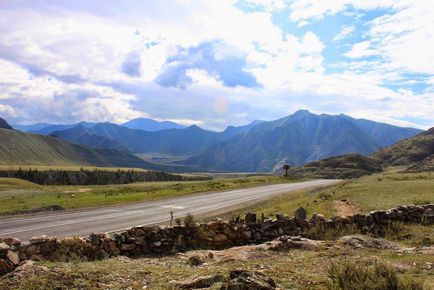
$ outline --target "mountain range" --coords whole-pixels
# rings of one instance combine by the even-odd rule
[[[230,126],[220,132],[205,130],[195,125],[187,127],[168,122],[153,122],[148,119],[136,119],[121,125],[110,123],[91,123],[83,122],[72,125],[49,125],[38,130],[39,134],[48,134],[67,141],[99,149],[109,149],[139,156],[150,154],[165,154],[178,157],[173,159],[171,165],[184,166],[199,171],[269,172],[284,164],[299,165],[325,158],[350,153],[369,155],[382,148],[418,134],[421,130],[394,126],[363,119],[356,119],[346,115],[317,115],[305,110],[300,110],[291,115],[274,121],[256,121],[243,126]],[[167,125],[180,127],[159,130]],[[148,132],[142,128],[149,128]]]
[[[348,153],[358,153],[364,155],[368,155],[383,147],[391,145],[400,140],[416,135],[421,130],[410,128],[404,128],[362,119],[355,119],[345,115],[329,115],[325,114],[317,115],[301,109],[292,115],[275,121],[263,122],[255,126],[250,130],[237,136],[233,139],[209,147],[202,153],[185,160],[183,164],[190,166],[212,170],[254,172],[269,171],[279,167],[284,163],[292,165],[300,165],[312,161]]]
[[[7,122],[7,121],[1,118],[0,119],[0,128],[3,129],[13,130],[13,129]]]

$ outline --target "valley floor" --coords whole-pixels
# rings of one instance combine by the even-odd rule
[[[357,261],[358,265],[372,265],[378,262],[383,262],[394,269],[400,279],[410,279],[422,284],[424,289],[434,289],[434,226],[428,226],[404,224],[395,224],[388,229],[382,238],[392,241],[402,248],[414,248],[409,251],[386,250],[369,248],[355,249],[337,245],[334,241],[345,235],[359,233],[343,232],[315,232],[307,233],[307,237],[316,240],[325,240],[326,246],[313,250],[292,249],[283,251],[258,251],[245,255],[236,255],[225,260],[209,259],[205,258],[204,264],[194,267],[184,255],[178,255],[159,257],[146,257],[134,259],[123,257],[118,257],[100,261],[47,262],[43,261],[36,264],[43,266],[38,274],[33,276],[22,276],[18,274],[0,278],[0,289],[172,289],[173,284],[182,280],[203,275],[220,273],[227,276],[230,270],[237,269],[258,270],[273,278],[280,289],[327,289],[328,275],[332,264],[343,264],[349,261]],[[358,212],[386,209],[400,205],[434,203],[434,173],[398,173],[391,170],[383,173],[365,177],[339,185],[313,191],[299,191],[273,198],[258,205],[230,213],[226,217],[240,215],[248,211],[272,215],[278,212],[293,215],[295,209],[301,206],[307,209],[309,216],[315,212],[330,216],[336,214],[346,215]],[[218,283],[209,289],[220,289]],[[429,250],[425,252],[417,252],[424,247]],[[208,257],[207,253],[203,251],[201,257]]]

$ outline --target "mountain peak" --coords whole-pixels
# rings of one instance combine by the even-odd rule
[[[296,113],[295,111],[293,115],[295,116],[299,116],[314,115],[311,112],[305,109],[299,109],[301,110],[297,110]]]

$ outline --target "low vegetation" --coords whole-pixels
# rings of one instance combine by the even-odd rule
[[[201,192],[220,191],[267,184],[292,182],[279,177],[265,176],[257,176],[244,178],[211,180],[203,181],[187,181],[153,182],[136,183],[121,185],[100,185],[78,186],[42,186],[22,180],[9,178],[0,178],[0,213],[9,213],[39,209],[43,207],[55,205],[65,208],[77,208],[128,203],[129,202],[137,202],[184,195]]]
[[[340,213],[340,206],[347,207],[351,210],[349,212],[356,210],[362,212],[367,212],[375,210],[382,210],[406,204],[425,204],[434,202],[434,172],[416,173],[400,173],[392,168],[385,172],[362,177],[351,182],[347,181],[335,186],[313,191],[309,190],[305,190],[291,193],[273,198],[262,203],[230,214],[237,215],[249,211],[272,216],[277,213],[283,213],[292,215],[296,209],[300,206],[304,207],[310,216],[314,213],[319,213],[330,216]]]
[[[18,178],[43,185],[96,185],[119,184],[126,184],[138,182],[159,181],[183,181],[206,180],[212,179],[211,177],[199,176],[183,176],[157,171],[145,171],[123,170],[120,169],[116,171],[100,170],[96,169],[92,170],[81,169],[78,171],[54,170],[47,170],[41,171],[29,169],[30,170],[22,170],[20,167],[19,170],[0,171],[0,177]]]
[[[407,277],[399,277],[397,271],[389,264],[379,261],[375,261],[371,263],[356,261],[348,259],[343,261],[341,260],[332,263],[328,271],[328,277],[329,279],[326,284],[326,288],[329,290],[338,290],[342,289],[349,290],[357,290],[361,289],[368,290],[423,290],[422,283],[411,278]]]

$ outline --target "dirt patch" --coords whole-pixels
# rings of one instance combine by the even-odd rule
[[[337,216],[344,217],[352,216],[353,215],[361,212],[361,210],[359,208],[352,204],[347,200],[340,200],[338,201],[333,201],[333,207],[335,211]]]
[[[91,188],[82,188],[75,190],[63,191],[63,193],[81,193],[88,192],[92,190]]]

